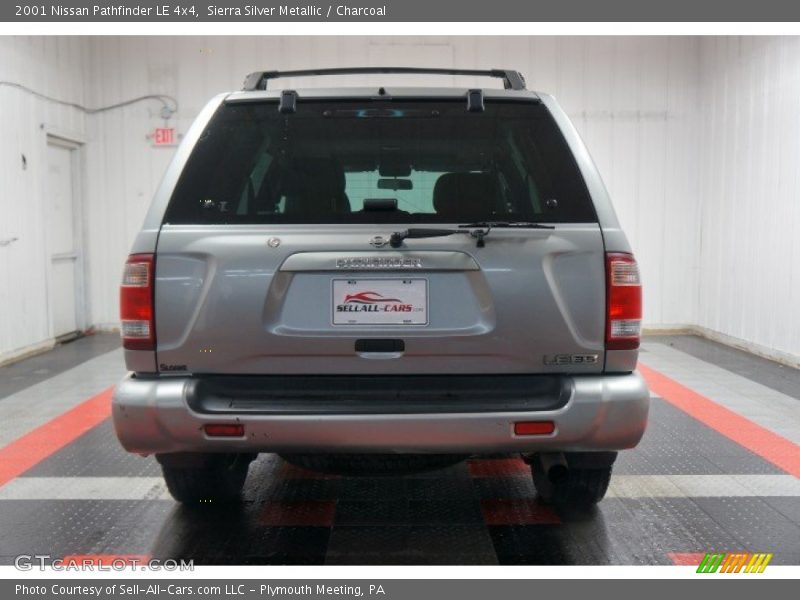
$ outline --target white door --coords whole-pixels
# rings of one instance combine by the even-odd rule
[[[77,298],[78,284],[77,269],[79,254],[78,236],[76,232],[76,210],[78,206],[75,197],[75,180],[76,148],[50,141],[47,146],[47,178],[44,203],[46,231],[46,244],[49,253],[50,271],[48,290],[54,337],[66,336],[78,331]]]

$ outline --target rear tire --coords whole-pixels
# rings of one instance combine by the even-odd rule
[[[189,505],[229,503],[239,499],[248,471],[249,465],[255,456],[248,454],[193,454],[176,456],[166,455],[157,457],[162,467],[163,476],[170,494],[176,501]]]
[[[601,501],[607,492],[613,467],[612,465],[586,467],[582,466],[574,467],[570,465],[566,478],[562,481],[555,483],[550,480],[544,470],[540,456],[536,455],[531,462],[533,482],[539,498],[546,504],[591,506]],[[567,461],[569,465],[569,455]]]
[[[466,459],[468,455],[407,454],[284,454],[280,456],[288,463],[307,469],[328,474],[366,476],[397,475],[435,470],[452,466]]]

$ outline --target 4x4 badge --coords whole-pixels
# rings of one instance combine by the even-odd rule
[[[379,248],[384,246],[389,243],[389,239],[379,235],[372,237],[369,243],[373,246]]]

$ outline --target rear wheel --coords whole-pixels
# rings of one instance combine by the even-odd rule
[[[597,456],[602,460],[595,461],[591,460],[591,455],[578,454],[566,455],[567,470],[548,474],[548,467],[552,465],[546,465],[541,455],[536,455],[530,460],[534,485],[540,499],[545,503],[563,505],[593,505],[601,501],[606,494],[610,481],[615,453],[602,453],[613,457]]]
[[[397,475],[434,470],[449,467],[466,459],[468,455],[406,454],[287,454],[281,456],[285,461],[303,468],[324,473],[332,474],[366,476],[374,475]]]
[[[169,491],[173,498],[179,502],[190,505],[227,503],[238,499],[246,478],[249,466],[255,455],[249,454],[201,454],[160,455],[156,457],[161,464],[163,476]]]

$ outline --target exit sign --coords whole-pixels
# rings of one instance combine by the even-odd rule
[[[152,144],[155,146],[172,146],[177,145],[177,136],[175,128],[156,128],[151,137]]]

